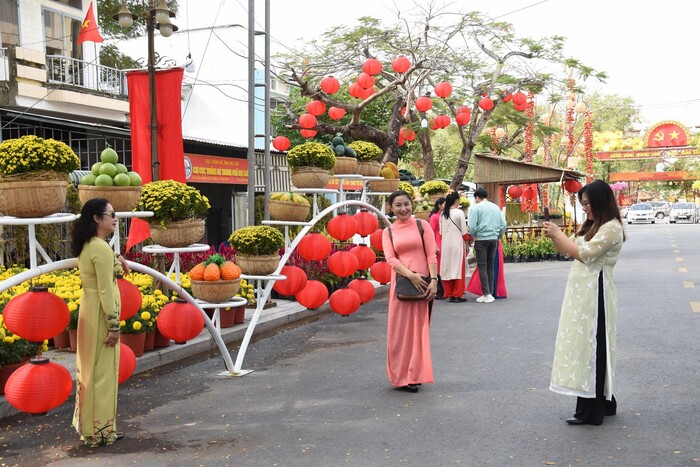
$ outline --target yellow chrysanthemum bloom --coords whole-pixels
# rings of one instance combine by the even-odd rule
[[[141,313],[141,319],[143,319],[145,321],[149,320],[151,318],[151,314],[149,312],[145,311]]]
[[[141,322],[137,321],[136,321],[132,324],[132,328],[137,331],[141,330],[142,326]]]

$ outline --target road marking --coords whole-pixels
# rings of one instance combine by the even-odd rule
[[[676,262],[684,262],[684,259],[681,257],[676,257]]]
[[[684,281],[683,284],[684,288],[693,288],[695,287],[693,282],[691,281]]]
[[[675,249],[674,248],[673,253],[679,254],[680,252],[680,250],[679,249]]]
[[[691,310],[694,312],[700,313],[700,302],[690,302]]]
[[[678,245],[674,243],[670,245],[673,247],[671,248],[677,248]]]
[[[680,267],[679,266],[678,271],[684,273],[688,272],[688,269],[684,267]]]

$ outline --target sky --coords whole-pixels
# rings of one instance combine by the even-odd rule
[[[631,0],[464,0],[453,2],[454,7],[467,11],[478,11],[487,16],[514,24],[516,35],[537,38],[559,34],[566,38],[565,55],[579,59],[585,64],[608,74],[605,84],[587,84],[589,90],[632,97],[640,109],[643,120],[638,129],[644,129],[660,120],[678,120],[689,128],[700,127],[700,91],[694,87],[699,69],[695,51],[700,14],[700,2],[688,0],[666,0],[660,3],[650,3]],[[355,24],[358,17],[370,15],[391,24],[396,8],[406,9],[414,5],[414,0],[271,0],[270,29],[273,54],[288,45],[300,45],[332,27]],[[176,23],[182,28],[233,23],[247,24],[248,0],[188,0],[182,0]],[[256,18],[259,29],[264,29],[264,1],[255,0]],[[416,0],[424,4],[429,0]]]

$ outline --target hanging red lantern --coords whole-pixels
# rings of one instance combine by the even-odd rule
[[[435,118],[435,122],[439,129],[440,128],[445,128],[449,125],[451,121],[449,117],[445,114],[441,114]]]
[[[425,96],[422,96],[415,101],[415,105],[416,109],[422,112],[426,112],[432,108],[432,101],[429,97]]]
[[[523,194],[523,188],[518,185],[512,185],[508,188],[507,192],[509,196],[513,199],[520,198]]]
[[[357,232],[357,224],[353,216],[341,212],[330,220],[327,225],[327,231],[332,237],[340,241],[344,241],[354,236]]]
[[[334,120],[339,120],[345,116],[346,114],[346,110],[342,108],[336,107],[330,107],[328,110],[328,114],[331,119]]]
[[[564,187],[567,192],[574,194],[574,193],[578,193],[583,186],[578,180],[570,179],[565,181],[564,182]]]
[[[401,147],[405,144],[405,140],[401,134],[400,133],[397,139],[397,144],[400,148]]]
[[[389,283],[391,279],[391,272],[392,268],[387,262],[383,261],[376,263],[370,267],[370,273],[373,279],[382,284]]]
[[[355,312],[359,309],[361,302],[359,294],[355,291],[347,288],[337,290],[331,294],[329,301],[330,308],[335,312],[343,316],[347,316]]]
[[[298,293],[295,296],[296,301],[303,306],[309,309],[315,309],[321,306],[328,298],[328,290],[324,284],[315,280],[309,280],[304,288]]]
[[[377,218],[374,214],[367,211],[360,210],[352,217],[355,219],[357,227],[357,234],[358,234],[364,237],[371,234],[373,232],[378,228],[379,223]]]
[[[356,269],[362,270],[370,268],[374,264],[376,260],[376,255],[374,251],[369,246],[363,245],[358,245],[348,250],[357,257],[358,261],[358,268]]]
[[[383,252],[383,233],[384,229],[378,227],[370,236],[370,243],[373,248],[379,252]]]
[[[429,121],[429,128],[432,130],[436,130],[440,129],[440,127],[434,118]]]
[[[326,105],[322,102],[318,100],[312,100],[307,104],[306,108],[308,113],[314,116],[319,116],[324,113],[326,109]]]
[[[327,264],[330,271],[335,275],[339,277],[347,277],[352,275],[358,270],[359,264],[358,258],[352,253],[348,251],[337,251],[328,258]]]
[[[7,402],[20,411],[35,414],[44,414],[50,410],[57,407],[67,400],[72,391],[73,381],[70,372],[62,365],[52,362],[47,357],[35,357],[30,359],[29,364],[25,365],[14,371],[7,381],[5,387],[5,395]]]
[[[142,296],[140,290],[133,284],[127,280],[122,278],[118,278],[117,283],[119,290],[121,303],[120,320],[126,320],[132,317],[141,309],[142,301]]]
[[[397,56],[392,62],[392,69],[397,73],[404,73],[410,69],[411,63],[409,59],[404,56]]]
[[[528,109],[528,105],[526,101],[525,103],[522,104],[514,103],[514,109],[520,112],[523,112],[527,110]]]
[[[455,117],[455,121],[457,125],[462,126],[469,124],[471,115],[468,113],[462,112],[464,113],[458,113]]]
[[[366,99],[372,95],[377,91],[375,89],[372,85],[372,87],[360,90],[360,98],[364,100],[365,99]]]
[[[332,247],[330,240],[324,235],[320,233],[311,233],[305,235],[298,244],[297,250],[302,257],[303,258],[309,261],[318,261],[326,259],[330,254]]]
[[[135,370],[136,364],[136,358],[134,353],[132,349],[128,346],[120,342],[120,353],[118,377],[118,384],[121,384],[127,380],[131,377]]]
[[[301,115],[298,119],[298,123],[300,127],[306,129],[310,129],[316,126],[317,122],[317,120],[315,116],[309,113],[306,113]]]
[[[522,197],[528,200],[532,200],[535,196],[535,190],[529,185],[523,190]]]
[[[372,76],[364,72],[359,74],[356,81],[358,85],[365,89],[373,87],[375,83],[375,78]]]
[[[450,83],[445,81],[441,81],[443,82],[438,83],[434,88],[435,93],[438,97],[445,98],[449,97],[452,93],[453,89]]]
[[[280,274],[288,277],[284,280],[276,280],[273,286],[273,290],[282,295],[287,296],[293,296],[304,288],[308,279],[306,272],[302,269],[296,266],[285,265],[281,270]]]
[[[157,327],[161,334],[167,338],[174,340],[178,344],[184,344],[186,341],[194,338],[200,334],[204,326],[204,319],[199,309],[183,299],[178,299],[169,303],[162,308],[158,315],[157,322]]]
[[[362,68],[365,73],[369,75],[376,75],[382,72],[383,66],[379,60],[375,58],[370,58],[364,62]]]
[[[509,102],[513,99],[513,95],[509,93],[503,98],[503,102]]]
[[[291,146],[291,142],[288,137],[284,136],[278,136],[273,139],[272,143],[274,148],[279,151],[287,151]]]
[[[315,130],[301,129],[300,132],[301,136],[308,139],[314,137],[317,133],[317,131]]]
[[[70,314],[67,304],[58,296],[48,291],[48,287],[40,286],[30,287],[29,291],[16,296],[7,302],[2,315],[6,327],[13,333],[31,342],[42,342],[55,336],[65,329],[70,319]]]
[[[356,83],[352,83],[348,88],[348,92],[350,96],[357,98],[361,98],[361,96],[363,89],[360,85]]]
[[[360,305],[368,302],[374,298],[376,292],[374,287],[372,283],[365,278],[361,277],[353,280],[348,285],[348,289],[353,290],[359,295],[360,301]]]
[[[518,92],[512,95],[512,100],[514,104],[515,105],[519,105],[526,104],[527,100],[527,96],[524,92]]]
[[[494,107],[494,103],[492,99],[488,97],[482,97],[479,102],[478,104],[481,109],[485,111],[489,111],[493,109]]]
[[[340,90],[340,84],[338,80],[332,76],[327,76],[321,80],[320,86],[323,92],[327,94],[334,94]]]
[[[466,113],[470,115],[471,115],[471,110],[469,107],[465,106],[460,106],[457,110],[457,114]]]
[[[400,135],[407,141],[411,141],[415,140],[416,136],[416,135],[415,131],[409,128],[403,127],[400,131]]]

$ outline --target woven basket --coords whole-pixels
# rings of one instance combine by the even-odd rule
[[[273,273],[278,267],[280,260],[279,255],[275,254],[274,255],[256,256],[236,255],[236,263],[241,269],[244,274],[251,275],[268,275]]]
[[[311,209],[311,205],[304,205],[288,201],[274,200],[270,200],[268,206],[270,217],[275,220],[284,221],[304,222],[307,217]]]
[[[447,196],[446,195],[446,193],[440,193],[436,194],[432,194],[427,196],[428,200],[432,203],[435,203],[439,198]]]
[[[35,218],[42,217],[59,212],[64,208],[68,182],[60,180],[47,180],[45,181],[0,181],[0,213],[9,216],[24,218]]]
[[[390,193],[398,190],[400,179],[387,179],[374,181],[370,181],[369,184],[371,190],[377,192],[386,192]]]
[[[211,303],[221,303],[229,300],[237,294],[240,288],[240,279],[236,279],[234,280],[204,281],[198,280],[191,280],[191,288],[193,296],[198,299]]]
[[[358,161],[357,166],[357,173],[364,176],[379,176],[381,168],[381,164],[377,161]]]
[[[189,220],[166,223],[166,228],[164,228],[158,223],[149,223],[151,231],[151,236],[155,244],[165,247],[172,248],[179,248],[188,246],[201,240],[205,232],[205,227],[204,220],[198,219],[191,219]]]
[[[356,174],[357,166],[358,163],[356,158],[350,157],[346,157],[342,156],[340,157],[336,157],[336,163],[334,169],[334,174]]]
[[[331,174],[329,171],[315,167],[303,166],[305,167],[299,167],[292,170],[291,179],[293,185],[297,188],[325,188],[331,178]]]
[[[112,206],[115,211],[120,212],[126,212],[133,211],[138,204],[141,194],[141,186],[93,186],[79,185],[78,190],[81,203],[85,204],[88,200],[96,198],[106,198]]]
[[[413,213],[415,217],[415,218],[424,220],[428,221],[431,215],[431,212],[429,211],[419,211]]]

